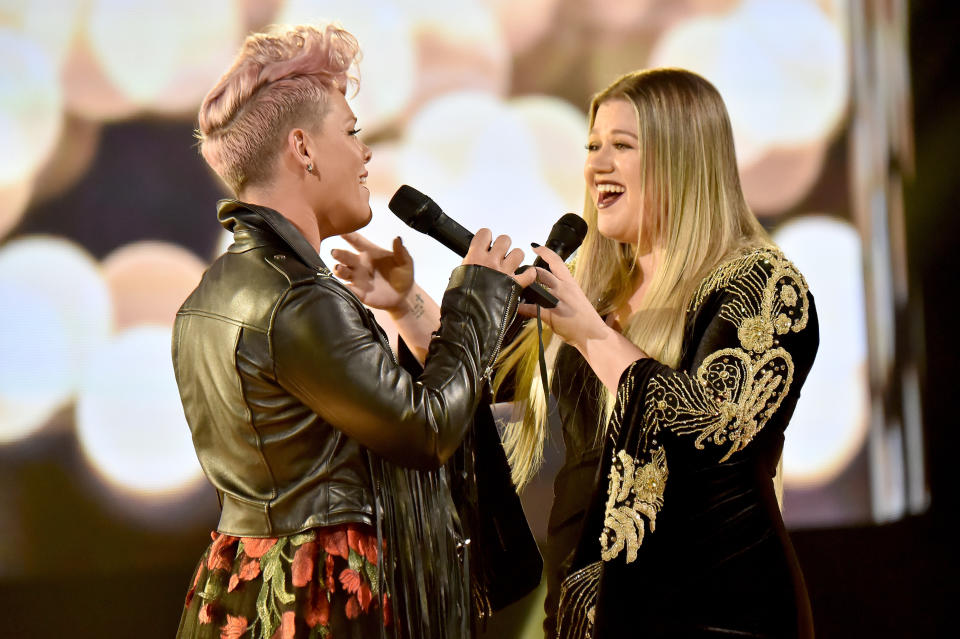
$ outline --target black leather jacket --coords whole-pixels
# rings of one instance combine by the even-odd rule
[[[173,360],[180,393],[200,463],[219,493],[222,509],[218,531],[236,536],[278,536],[348,521],[374,524],[374,499],[368,450],[388,461],[412,468],[437,468],[460,444],[479,402],[484,375],[499,350],[502,335],[517,310],[519,288],[510,277],[479,265],[455,268],[441,305],[441,328],[433,337],[422,375],[416,378],[400,366],[381,328],[359,300],[329,272],[308,242],[285,217],[270,209],[227,199],[219,204],[218,220],[236,239],[225,254],[215,261],[178,313],[173,334]]]

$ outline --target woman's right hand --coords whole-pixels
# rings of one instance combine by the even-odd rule
[[[510,250],[511,240],[507,235],[500,235],[491,243],[492,233],[489,229],[481,228],[475,235],[464,258],[462,265],[473,264],[482,265],[510,276],[523,288],[528,286],[534,282],[537,276],[536,269],[530,268],[519,274],[515,273],[524,259],[523,251],[518,248]]]
[[[546,262],[550,269],[529,269],[538,271],[537,280],[551,292],[558,300],[557,305],[552,309],[540,308],[541,318],[561,339],[582,351],[588,341],[604,338],[611,329],[604,322],[572,276],[566,265],[557,254],[545,247],[537,247],[533,251]],[[532,304],[521,304],[518,311],[520,315],[527,317],[535,317],[538,309]]]
[[[541,310],[541,318],[563,340],[580,351],[599,379],[613,393],[617,392],[621,375],[630,363],[647,356],[642,350],[604,322],[581,289],[560,257],[546,247],[536,247],[534,252],[545,260],[550,270],[536,268],[539,281],[559,300],[555,308]],[[521,316],[535,317],[537,313],[536,306],[529,304],[521,304],[518,311]]]

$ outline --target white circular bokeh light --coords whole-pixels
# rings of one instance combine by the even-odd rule
[[[848,95],[848,66],[845,40],[838,26],[814,3],[802,0],[747,0],[728,15],[698,17],[679,23],[662,36],[651,56],[651,66],[682,67],[701,74],[716,86],[726,103],[736,139],[738,159],[747,165],[770,147],[802,145],[821,140],[832,134],[846,107]]]
[[[85,364],[107,341],[112,325],[110,296],[100,271],[92,257],[80,247],[66,240],[34,236],[11,241],[0,249],[0,355],[3,359],[0,368],[0,443],[20,439],[39,429],[51,415],[73,396],[80,382]]]
[[[62,123],[62,97],[57,68],[50,54],[34,41],[10,30],[0,27],[0,59],[4,60],[0,68],[0,168],[0,188],[27,180],[47,158],[57,142]]]
[[[188,488],[203,475],[192,444],[191,435],[184,416],[172,365],[170,347],[171,339],[170,326],[144,326],[129,329],[118,334],[89,361],[77,399],[76,416],[78,436],[85,456],[98,473],[114,487],[143,496],[162,495]]]
[[[795,488],[811,488],[827,484],[846,468],[863,446],[867,435],[869,391],[866,373],[866,322],[860,238],[856,230],[847,222],[825,216],[804,216],[781,226],[774,234],[774,239],[805,276],[816,302],[820,341],[814,365],[803,387],[801,396],[787,432],[783,457],[785,486]]]
[[[150,0],[94,0],[91,5],[86,34],[92,51],[108,79],[132,101],[142,108],[165,111],[193,110],[224,71],[236,53],[242,31],[242,21],[238,5],[232,0],[167,0],[161,3]],[[150,25],[145,32],[143,25]]]

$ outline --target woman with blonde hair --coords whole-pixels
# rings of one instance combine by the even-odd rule
[[[813,298],[802,275],[771,241],[744,201],[737,171],[731,127],[720,93],[704,78],[680,69],[657,69],[626,74],[592,99],[585,168],[587,236],[570,271],[549,249],[535,248],[551,270],[538,269],[538,278],[560,300],[555,309],[542,309],[543,320],[564,343],[556,353],[552,382],[566,447],[566,460],[557,477],[545,559],[548,575],[547,636],[569,638],[744,636],[749,637],[811,637],[810,609],[800,571],[779,511],[773,483],[787,425],[818,347],[818,329]],[[536,473],[543,445],[547,407],[537,369],[537,336],[531,325],[502,355],[497,381],[509,380],[524,419],[507,429],[505,442],[518,485]],[[533,316],[535,308],[521,304],[521,315]]]
[[[357,138],[356,119],[345,99],[350,70],[360,54],[355,37],[337,26],[300,26],[249,35],[232,66],[202,102],[198,132],[202,156],[238,197],[219,202],[218,217],[235,241],[210,267],[178,313],[173,332],[173,362],[182,401],[199,460],[221,501],[220,521],[191,581],[177,637],[225,638],[362,637],[386,636],[460,638],[469,634],[471,599],[464,534],[450,494],[455,479],[444,468],[470,428],[484,379],[517,306],[519,290],[536,274],[513,275],[523,256],[506,237],[479,230],[461,266],[454,270],[441,304],[418,313],[397,313],[403,332],[421,335],[437,330],[432,340],[409,342],[424,366],[418,375],[403,368],[380,327],[358,298],[332,275],[317,254],[323,239],[362,228],[371,218],[366,180],[370,150]]]

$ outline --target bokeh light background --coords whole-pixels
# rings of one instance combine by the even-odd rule
[[[216,497],[199,472],[173,378],[168,344],[175,310],[229,240],[215,221],[215,201],[227,193],[197,154],[192,134],[198,102],[228,64],[245,34],[265,25],[336,19],[357,36],[364,52],[360,91],[351,101],[373,155],[369,181],[374,220],[364,233],[384,246],[399,234],[416,259],[418,281],[438,299],[458,258],[395,220],[385,205],[398,185],[408,183],[429,194],[465,227],[510,234],[519,246],[542,240],[561,213],[582,209],[586,110],[590,97],[621,73],[644,67],[681,66],[699,72],[720,88],[730,111],[746,197],[766,227],[807,277],[819,303],[821,349],[787,436],[785,519],[792,529],[892,520],[925,504],[923,490],[910,501],[904,473],[920,473],[902,451],[912,436],[905,423],[891,441],[872,410],[862,225],[857,222],[850,149],[856,98],[848,0],[271,0],[0,0],[0,379],[0,580],[184,566],[184,582],[217,516]],[[542,478],[523,495],[532,527],[542,537],[561,445],[555,442]],[[329,250],[346,244],[331,238],[320,253],[330,264]],[[526,626],[540,624],[533,611]]]

